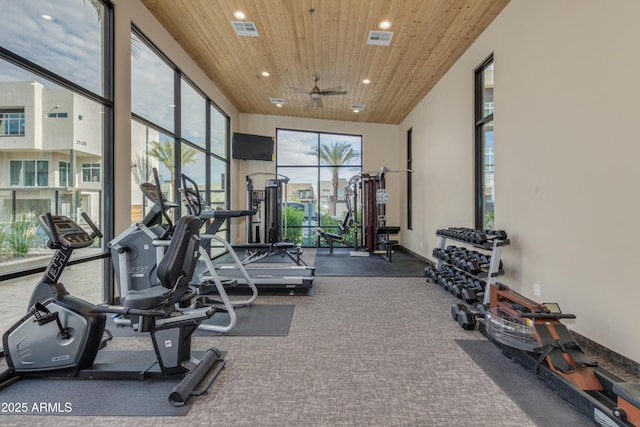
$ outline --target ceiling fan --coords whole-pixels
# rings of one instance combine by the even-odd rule
[[[338,86],[330,88],[324,90],[320,90],[317,84],[320,78],[315,75],[312,78],[314,83],[314,87],[309,91],[298,89],[296,90],[309,94],[311,98],[309,106],[314,106],[320,108],[323,106],[321,96],[337,95],[343,95],[349,92],[342,90],[342,86]]]

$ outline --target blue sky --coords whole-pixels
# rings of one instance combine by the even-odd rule
[[[101,24],[96,11],[89,3],[82,0],[61,0],[53,1],[31,0],[0,0],[2,13],[4,18],[0,30],[0,45],[65,77],[98,94],[102,94],[101,83],[102,77]],[[16,80],[16,75],[6,76],[2,74],[2,80]],[[53,19],[47,20],[41,16],[46,15]]]

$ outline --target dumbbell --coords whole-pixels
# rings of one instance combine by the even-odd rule
[[[451,314],[454,321],[457,321],[457,316],[460,311],[464,310],[468,310],[468,309],[465,304],[457,303],[453,303],[451,307]]]
[[[467,303],[467,304],[471,304],[477,302],[478,300],[478,295],[473,287],[467,286],[461,290],[461,299]]]
[[[460,299],[462,298],[462,291],[467,283],[461,281],[458,279],[453,281],[452,282],[451,280],[449,285],[451,294]]]
[[[435,269],[431,266],[427,266],[424,270],[424,273],[426,277],[428,282],[437,282],[437,273]]]
[[[456,316],[456,319],[460,327],[466,330],[472,330],[476,328],[477,322],[476,315],[465,307],[463,309],[459,310]]]
[[[486,232],[488,240],[492,240],[497,239],[503,240],[508,238],[506,231],[502,230],[488,230]]]

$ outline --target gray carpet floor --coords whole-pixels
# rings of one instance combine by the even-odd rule
[[[213,346],[227,352],[227,367],[206,395],[194,399],[187,414],[179,417],[84,417],[78,416],[0,415],[0,426],[27,425],[104,426],[134,424],[138,426],[337,426],[554,426],[554,409],[547,409],[547,417],[532,419],[459,344],[460,340],[486,340],[478,331],[464,331],[451,319],[449,308],[454,299],[439,287],[425,282],[424,278],[317,277],[315,297],[259,296],[260,304],[296,304],[288,337],[234,337],[198,336],[193,339],[193,350],[200,350]],[[109,346],[116,349],[150,349],[149,340],[144,338],[116,338]],[[51,396],[52,401],[64,400],[64,396]],[[121,392],[130,393],[125,384]],[[505,358],[504,364],[514,363]],[[563,411],[572,411],[564,405]],[[100,399],[100,395],[87,398]]]

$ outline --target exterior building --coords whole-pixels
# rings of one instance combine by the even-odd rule
[[[4,220],[24,214],[30,215],[48,212],[75,217],[80,208],[90,214],[99,212],[101,196],[101,181],[109,178],[103,176],[102,157],[102,111],[96,104],[66,90],[55,88],[46,88],[38,82],[0,82],[0,172],[0,214]]]

